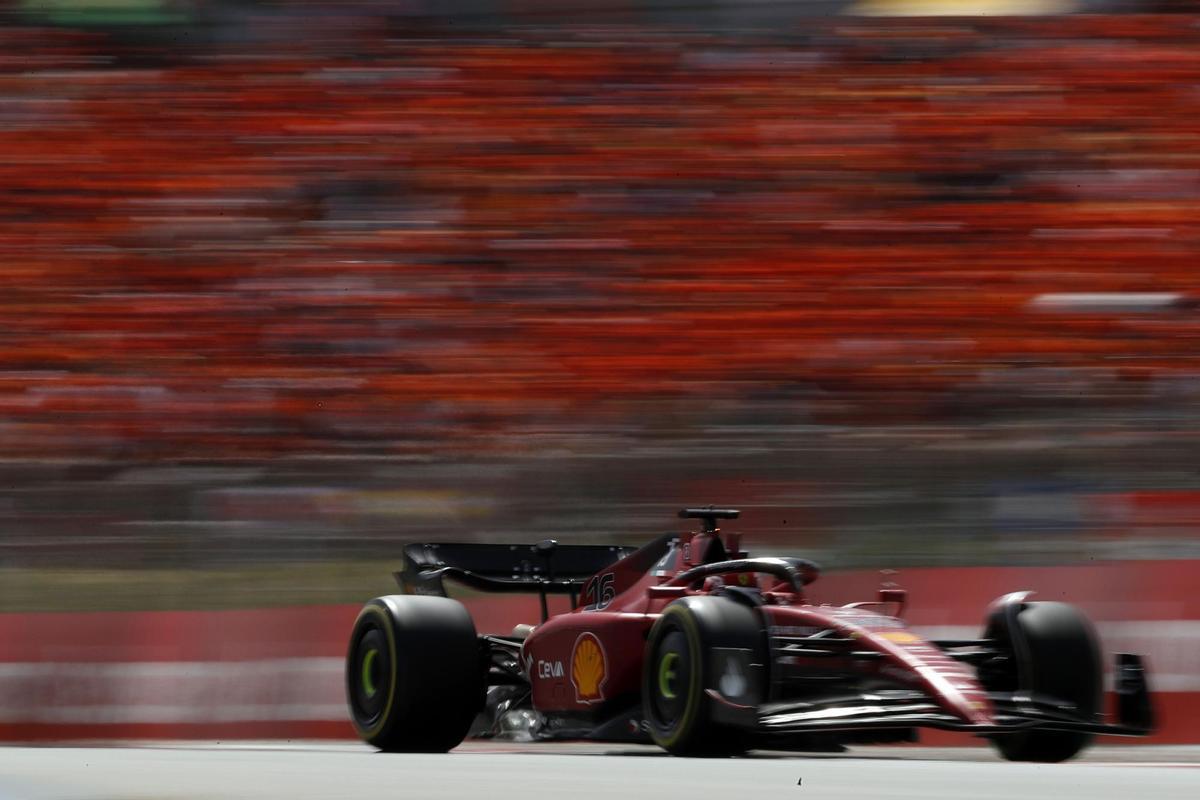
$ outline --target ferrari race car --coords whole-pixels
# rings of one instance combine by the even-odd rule
[[[702,531],[665,535],[638,549],[592,545],[414,544],[404,550],[405,569],[395,576],[407,594],[375,598],[364,606],[351,632],[345,681],[353,724],[363,740],[385,751],[447,751],[469,736],[652,742],[677,755],[735,755],[751,748],[830,752],[850,744],[916,741],[917,728],[963,731],[985,737],[1009,760],[1055,762],[1075,757],[1097,734],[1145,736],[1154,726],[1145,668],[1139,655],[1119,654],[1115,659],[1116,720],[1105,722],[1102,707],[1104,672],[1097,636],[1087,618],[1069,604],[1029,601],[1030,591],[1004,595],[988,607],[979,639],[931,642],[904,624],[905,591],[885,585],[876,600],[834,607],[810,602],[805,588],[819,577],[817,564],[791,557],[749,557],[736,534],[720,532],[716,521],[738,517],[736,510],[707,507],[681,510],[680,517],[702,520]],[[542,621],[503,633],[478,633],[466,607],[445,595],[447,578],[485,592],[539,593]],[[567,594],[572,610],[551,617],[546,600],[549,594]]]

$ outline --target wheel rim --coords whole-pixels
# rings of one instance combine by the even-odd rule
[[[659,693],[666,700],[674,700],[678,697],[674,686],[677,675],[676,669],[679,658],[678,653],[672,651],[664,654],[660,661],[658,673]]]
[[[379,650],[372,648],[367,651],[362,664],[361,678],[365,695],[369,698],[374,698],[377,693],[378,671],[378,660]]]
[[[676,725],[685,712],[692,678],[690,651],[686,635],[678,629],[672,629],[664,635],[656,651],[652,686],[650,710],[655,722],[662,728],[669,729]]]
[[[348,672],[351,702],[355,717],[361,725],[368,727],[378,720],[383,711],[392,680],[392,672],[385,633],[374,625],[365,625],[357,638],[353,651],[353,659]]]

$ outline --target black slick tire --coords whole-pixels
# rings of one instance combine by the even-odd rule
[[[351,719],[360,738],[379,749],[392,752],[444,752],[460,744],[484,703],[485,683],[477,635],[471,617],[462,604],[448,598],[425,596],[386,596],[373,599],[363,607],[352,629],[346,663],[346,690]]]
[[[695,596],[669,604],[649,632],[645,653],[642,684],[643,714],[652,740],[673,755],[715,757],[740,755],[752,744],[746,731],[720,724],[713,719],[712,699],[705,691],[720,684],[720,676],[714,674],[714,648],[748,654],[746,662],[755,661],[760,669],[764,662],[765,638],[761,619],[756,610],[729,599],[711,596]],[[758,702],[758,697],[739,697],[741,703]]]
[[[1083,614],[1068,604],[1056,602],[1031,602],[1024,604],[1015,614],[1015,630],[1008,630],[1014,623],[1002,623],[998,618],[989,625],[988,635],[1011,648],[1016,674],[1011,678],[1022,693],[1055,699],[1073,704],[1077,714],[1086,719],[1098,721],[1102,705],[1103,669],[1098,639],[1091,624]],[[1094,734],[1073,731],[1029,730],[992,736],[993,744],[1004,758],[1013,761],[1056,763],[1072,758],[1092,742]]]

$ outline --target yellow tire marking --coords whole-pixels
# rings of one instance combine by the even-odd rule
[[[665,748],[669,748],[675,745],[689,729],[698,711],[699,703],[700,685],[703,681],[700,662],[700,636],[694,620],[685,607],[671,605],[664,610],[662,618],[673,617],[678,619],[689,645],[689,661],[693,678],[689,683],[687,700],[683,717],[676,726],[673,734],[667,737],[660,738],[652,728],[652,736],[659,745]]]
[[[378,605],[371,604],[364,607],[359,615],[354,628],[357,632],[359,623],[368,616],[374,616],[378,618],[387,640],[390,658],[391,672],[387,699],[376,723],[368,729],[362,728],[355,717],[351,715],[354,726],[362,738],[369,740],[381,733],[388,723],[395,698],[397,680],[396,673],[398,664],[395,638],[390,615],[386,609]]]

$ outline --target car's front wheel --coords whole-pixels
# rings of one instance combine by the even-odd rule
[[[751,744],[745,732],[719,723],[712,717],[714,699],[707,692],[711,688],[742,705],[757,704],[761,677],[753,672],[762,669],[763,624],[756,610],[722,597],[700,596],[677,601],[667,606],[648,634],[642,681],[643,712],[652,740],[672,754],[686,756],[725,756],[741,754]]]
[[[1021,604],[1011,617],[1000,616],[992,621],[986,634],[1008,648],[1010,670],[985,681],[985,688],[1013,691],[1068,703],[1076,716],[1093,721],[1099,720],[1102,700],[1103,667],[1097,637],[1088,619],[1073,606],[1058,602],[1030,602]],[[1058,762],[1073,758],[1093,740],[1093,734],[1074,731],[1030,730],[994,735],[991,740],[1002,756],[1011,761]]]

